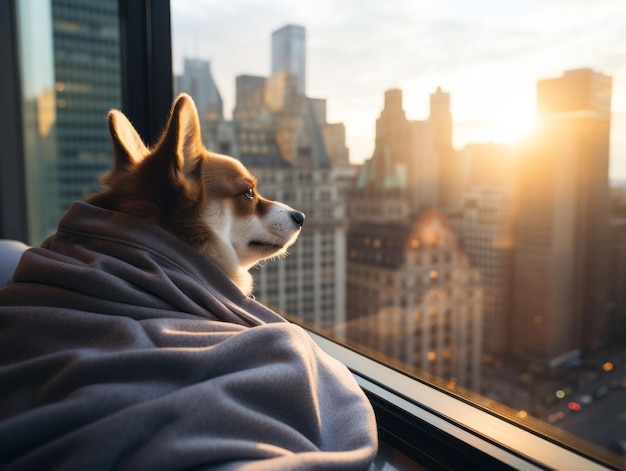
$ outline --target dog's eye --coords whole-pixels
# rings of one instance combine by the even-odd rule
[[[245,197],[251,200],[254,200],[255,198],[254,191],[252,188],[248,188],[243,194]]]

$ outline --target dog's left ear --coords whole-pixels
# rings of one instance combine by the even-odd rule
[[[111,110],[108,115],[108,122],[113,144],[115,159],[113,168],[111,173],[116,174],[128,171],[137,163],[141,161],[149,152],[149,151],[126,116],[121,112],[117,110]]]
[[[172,165],[174,170],[182,171],[189,164],[202,152],[204,148],[201,137],[201,132],[197,110],[192,98],[188,95],[183,93],[176,98],[173,103],[171,113],[165,130],[157,146],[160,151],[171,158],[170,165]]]

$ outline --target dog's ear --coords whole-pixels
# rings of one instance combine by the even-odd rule
[[[134,165],[142,160],[149,152],[149,151],[130,122],[124,114],[117,110],[111,110],[108,115],[108,122],[114,149],[115,159],[111,175],[129,171]]]
[[[171,163],[176,170],[182,170],[193,162],[197,156],[201,154],[204,148],[201,137],[200,125],[197,110],[192,98],[189,95],[182,93],[174,100],[170,117],[165,130],[157,146],[162,153],[163,157],[169,156],[172,160]]]

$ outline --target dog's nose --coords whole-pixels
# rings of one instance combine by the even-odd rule
[[[297,225],[301,227],[303,224],[305,218],[305,214],[299,211],[291,211],[291,216],[294,221]]]

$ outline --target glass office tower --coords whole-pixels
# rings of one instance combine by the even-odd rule
[[[23,88],[25,171],[28,176],[29,243],[36,244],[55,231],[58,220],[72,203],[99,189],[97,178],[111,166],[112,156],[106,118],[109,108],[121,108],[122,96],[120,43],[118,5],[117,0],[52,0],[48,2],[26,1],[18,3],[18,14],[20,22],[21,72]]]
[[[299,94],[306,95],[306,53],[305,49],[306,39],[306,32],[303,26],[289,24],[282,27],[272,33],[272,75],[281,72],[287,72],[297,76],[297,90]]]

